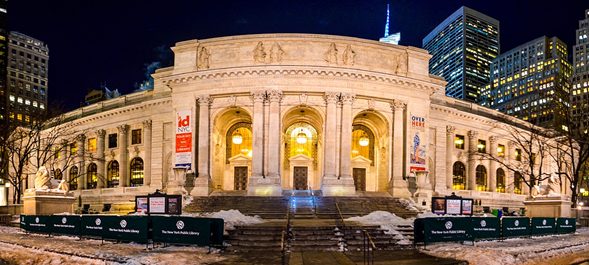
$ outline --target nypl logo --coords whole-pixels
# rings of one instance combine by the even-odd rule
[[[67,218],[65,217],[63,217],[61,221],[63,223],[61,224],[66,224],[67,222]]]
[[[543,225],[546,225],[547,222],[545,218],[542,222]]]
[[[36,224],[37,223],[39,223],[39,218],[37,216],[35,219]]]
[[[125,220],[121,220],[120,222],[120,226],[123,228],[125,228],[127,225],[127,221]]]
[[[453,225],[451,221],[447,221],[445,224],[445,228],[447,229],[451,229]]]
[[[516,225],[514,226],[519,226],[519,220],[515,220],[514,224]]]
[[[102,225],[101,224],[101,220],[102,219],[98,218],[95,220],[95,224],[98,226]]]
[[[482,228],[483,227],[486,227],[486,221],[485,220],[481,220],[480,224]]]
[[[569,224],[569,220],[567,220],[569,219],[565,220],[565,225],[568,225]]]
[[[176,224],[177,229],[181,230],[183,229],[185,225],[183,221],[179,220]]]

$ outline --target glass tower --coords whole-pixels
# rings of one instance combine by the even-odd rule
[[[587,128],[589,127],[589,91],[589,41],[588,37],[589,33],[589,9],[585,11],[585,18],[579,21],[579,27],[576,31],[576,43],[573,49],[573,66],[574,72],[571,84],[572,85],[571,94],[572,116],[574,121],[578,121],[582,127]]]
[[[432,56],[429,65],[430,74],[441,76],[448,82],[446,86],[446,95],[452,97],[479,103],[480,92],[489,82],[491,61],[498,55],[500,50],[499,37],[499,21],[475,10],[463,6],[452,14],[430,32],[422,41],[423,48],[429,51]]]

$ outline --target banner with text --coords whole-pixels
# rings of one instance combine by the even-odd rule
[[[192,129],[191,125],[193,121],[191,115],[191,110],[183,110],[177,111],[176,126],[175,153],[175,167],[184,167],[190,169],[192,165],[192,140],[193,136]]]
[[[426,121],[425,117],[411,114],[410,119],[411,126],[410,127],[410,137],[411,142],[410,153],[410,171],[414,172],[417,171],[426,171],[426,136],[425,132],[426,128]]]

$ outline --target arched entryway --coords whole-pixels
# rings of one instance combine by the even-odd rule
[[[380,113],[372,110],[366,110],[357,114],[353,121],[352,129],[351,158],[352,174],[356,191],[383,191],[387,189],[389,164],[388,159],[389,140],[388,127],[386,120]]]
[[[245,109],[237,107],[231,107],[223,110],[216,116],[213,131],[214,150],[213,171],[213,188],[225,190],[246,190],[251,173],[251,161],[253,148],[252,144],[253,140],[252,125],[252,120],[250,115]]]
[[[322,158],[321,151],[321,137],[322,119],[320,114],[316,109],[306,106],[298,106],[287,111],[283,119],[282,155],[283,153],[282,166],[283,171],[282,178],[282,189],[302,190],[311,189],[315,190],[320,189],[321,181],[321,165]]]

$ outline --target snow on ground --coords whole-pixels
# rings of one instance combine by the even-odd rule
[[[375,211],[367,215],[352,217],[345,219],[345,221],[354,221],[366,225],[379,225],[382,229],[386,230],[385,233],[395,235],[395,239],[404,240],[402,243],[408,242],[405,238],[401,233],[397,231],[398,225],[412,225],[412,220],[405,219],[398,216],[392,213],[384,211]]]
[[[589,251],[589,229],[583,228],[574,234],[556,235],[526,238],[518,238],[477,242],[472,246],[470,242],[466,242],[464,245],[459,243],[438,243],[427,246],[427,250],[421,251],[434,256],[464,260],[472,264],[497,265],[524,264],[560,264],[553,261],[549,258],[565,255],[573,256],[577,254],[586,253]]]
[[[218,212],[209,213],[201,214],[202,217],[219,218],[224,219],[225,225],[225,230],[229,230],[234,229],[236,225],[243,225],[258,224],[264,222],[263,219],[258,216],[248,216],[243,214],[238,210],[230,209],[232,210],[222,210]]]
[[[406,209],[411,211],[415,211],[422,212],[428,210],[428,208],[415,203],[413,200],[404,198],[400,198],[399,201],[403,206]]]

